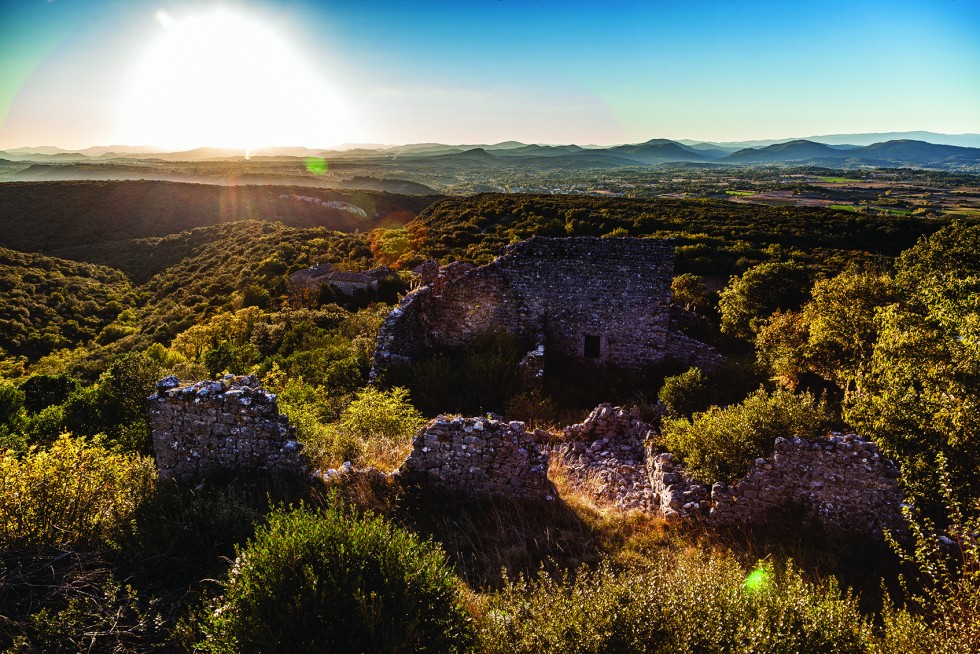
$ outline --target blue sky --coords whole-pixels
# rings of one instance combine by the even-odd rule
[[[130,0],[0,0],[0,147],[51,144],[72,148],[175,136],[152,126],[174,119],[187,145],[212,133],[206,121],[236,114],[242,102],[269,104],[246,121],[255,126],[256,141],[278,137],[304,141],[287,145],[329,146],[336,142],[424,142],[477,143],[502,141],[600,143],[636,142],[656,137],[731,140],[852,132],[923,130],[951,133],[980,132],[980,2],[972,0],[771,2],[691,0],[684,2],[501,0],[359,2],[185,2]],[[172,81],[164,91],[168,102],[209,105],[196,126],[193,111],[179,111],[176,103],[146,116],[154,97],[147,87],[147,51],[156,46],[155,75],[192,82],[209,67],[180,62],[159,45],[167,24],[183,24],[218,10],[254,25],[290,52],[282,67],[302,68],[304,76],[276,80],[276,73],[242,71],[242,99],[209,93],[185,91]],[[258,123],[275,119],[274,93],[289,131]],[[296,112],[288,107],[315,105],[316,111]],[[317,94],[297,88],[295,98],[289,88],[318,86]],[[134,107],[142,107],[144,122],[134,121]],[[160,72],[171,60],[184,69]],[[250,61],[244,52],[231,61]]]

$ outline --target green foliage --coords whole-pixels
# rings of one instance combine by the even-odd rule
[[[487,601],[478,624],[482,650],[489,653],[540,652],[599,654],[622,652],[669,654],[724,654],[735,652],[782,653],[862,653],[870,630],[858,611],[855,599],[842,595],[833,581],[822,587],[808,583],[792,565],[775,573],[767,566],[764,581],[754,585],[746,584],[746,574],[732,558],[706,555],[683,557],[660,555],[645,567],[618,572],[605,565],[594,571],[580,570],[576,578],[556,581],[543,573],[532,581],[511,582]]]
[[[43,374],[37,374],[30,377],[20,384],[20,389],[25,395],[24,405],[29,413],[37,413],[50,406],[63,403],[73,391],[77,390],[79,385],[78,381],[66,374],[51,375]]]
[[[889,277],[876,272],[851,269],[832,278],[816,281],[812,291],[812,299],[798,312],[776,312],[759,330],[756,336],[756,348],[760,362],[769,369],[774,377],[793,387],[802,373],[812,372],[848,390],[862,365],[869,358],[879,334],[879,325],[876,319],[877,310],[899,300]]]
[[[471,626],[454,578],[439,548],[373,516],[349,517],[335,507],[319,513],[303,508],[291,511],[276,511],[239,553],[237,562],[222,586],[223,596],[217,599],[202,620],[203,639],[197,649],[210,652],[333,651],[411,652],[467,652],[471,641]]]
[[[703,311],[711,305],[711,295],[704,283],[703,278],[692,273],[684,273],[673,278],[671,285],[671,296],[672,302],[679,304],[692,311]]]
[[[809,270],[798,262],[771,262],[761,264],[749,269],[741,276],[733,277],[726,288],[720,292],[718,305],[721,317],[721,331],[749,340],[753,337],[762,322],[777,310],[799,308],[805,300],[809,286]]]
[[[121,584],[111,573],[100,571],[86,571],[88,579],[73,580],[68,584],[64,579],[58,589],[63,595],[56,599],[52,598],[40,609],[22,620],[7,620],[0,628],[0,643],[4,642],[4,631],[12,644],[5,652],[20,654],[38,653],[43,654],[86,652],[116,652],[139,651],[151,646],[162,621],[159,615],[143,606],[137,593],[131,586]],[[29,587],[22,590],[29,593],[36,590]]]
[[[935,476],[930,472],[937,455],[945,455],[953,482],[971,497],[980,496],[980,431],[978,399],[980,395],[980,351],[977,328],[980,303],[980,262],[971,248],[980,235],[980,227],[950,227],[921,242],[900,258],[895,276],[905,300],[881,309],[876,313],[877,341],[855,377],[855,389],[845,407],[845,418],[864,433],[872,434],[884,453],[901,464],[906,491],[915,499],[935,509],[941,504]],[[942,253],[949,250],[948,270]]]
[[[228,341],[224,341],[215,348],[208,350],[202,358],[202,362],[212,377],[216,377],[224,373],[246,374],[259,358],[259,352],[257,347],[250,343],[239,346],[234,345]]]
[[[912,615],[886,604],[884,614],[884,641],[887,645],[881,651],[910,653],[945,652],[952,654],[966,654],[980,651],[980,545],[977,540],[980,533],[980,505],[970,506],[961,497],[960,490],[953,485],[944,457],[940,456],[937,462],[945,512],[944,520],[948,525],[943,533],[934,522],[906,506],[904,510],[911,536],[905,545],[891,538],[891,545],[911,572],[910,577],[901,577],[905,600],[914,608]]]
[[[388,384],[406,386],[423,412],[432,415],[444,412],[456,412],[472,415],[503,411],[511,399],[521,388],[519,362],[530,348],[512,335],[501,333],[486,333],[462,349],[433,352],[414,361],[410,368],[389,370],[384,381]]]
[[[348,407],[343,410],[334,428],[348,442],[358,443],[359,456],[354,461],[371,461],[387,465],[397,465],[406,454],[414,435],[426,421],[411,402],[406,388],[396,387],[386,391],[369,386],[359,391]]]
[[[25,396],[24,392],[11,384],[0,381],[0,429],[11,426],[23,407],[25,402]]]
[[[126,528],[134,512],[153,490],[156,470],[151,459],[114,452],[99,442],[63,435],[48,448],[32,448],[20,458],[9,452],[0,454],[0,549],[14,546],[70,544],[94,546],[111,542]]]
[[[949,276],[960,278],[976,274],[980,269],[980,226],[963,223],[955,223],[938,231],[930,236],[921,238],[914,246],[904,251],[899,258],[896,267],[896,284],[913,294],[921,284],[938,277]]]
[[[781,208],[706,200],[689,201],[660,198],[608,198],[573,196],[539,196],[520,194],[480,194],[442,199],[425,210],[417,220],[405,227],[413,236],[413,245],[420,259],[463,260],[484,264],[494,258],[502,246],[560,226],[560,236],[599,236],[621,227],[634,236],[676,239],[677,271],[728,277],[758,262],[779,258],[772,247],[830,270],[840,270],[846,261],[867,257],[866,252],[877,252],[893,257],[912,245],[920,235],[932,233],[943,224],[904,217],[873,217],[805,207]]]
[[[132,304],[131,286],[122,273],[106,267],[0,249],[0,347],[15,355],[25,355],[34,360],[59,348],[81,345],[93,338],[125,308]]]
[[[663,384],[658,394],[658,399],[667,409],[670,416],[676,418],[689,416],[697,410],[702,410],[708,406],[707,396],[709,388],[707,376],[698,367],[692,367],[683,373],[665,378]]]
[[[682,418],[664,422],[662,439],[667,448],[681,457],[691,475],[703,483],[728,482],[744,474],[754,459],[771,453],[776,437],[815,439],[823,435],[829,425],[826,407],[809,393],[797,394],[779,388],[770,394],[761,388],[748,396],[741,404],[722,408],[715,406],[704,412],[694,414],[691,419]]]

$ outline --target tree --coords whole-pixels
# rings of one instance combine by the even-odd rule
[[[692,273],[684,273],[672,279],[671,288],[672,301],[683,306],[690,311],[701,311],[711,303],[711,295],[704,283],[703,278]]]
[[[776,311],[799,308],[807,298],[809,286],[809,271],[804,265],[791,261],[763,263],[748,269],[742,276],[735,276],[719,294],[719,307],[722,331],[746,339],[752,339],[762,322]]]

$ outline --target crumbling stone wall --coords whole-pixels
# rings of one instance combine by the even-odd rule
[[[548,460],[522,422],[508,422],[487,418],[451,418],[440,416],[421,429],[414,439],[412,452],[400,468],[400,473],[433,482],[445,488],[479,496],[553,500],[556,496],[555,488],[547,477]]]
[[[704,517],[713,525],[760,524],[776,516],[781,508],[801,506],[824,524],[836,528],[878,535],[885,529],[900,531],[905,527],[901,512],[902,496],[897,482],[898,468],[890,461],[881,456],[875,445],[852,434],[833,434],[829,438],[811,442],[800,438],[776,438],[774,455],[756,460],[745,477],[731,484],[715,483],[710,488],[691,480],[670,453],[648,452],[647,462],[652,486],[660,512],[669,517]]]
[[[262,389],[254,376],[227,376],[219,381],[203,381],[183,386],[173,375],[157,383],[157,392],[149,398],[152,439],[160,478],[191,480],[220,469],[265,471],[286,469],[303,472],[305,465],[295,428],[289,425],[286,416],[279,414],[276,396]]]
[[[652,427],[640,419],[638,409],[628,410],[605,402],[592,411],[583,422],[563,428],[561,442],[552,448],[564,466],[569,483],[598,500],[625,510],[656,511],[655,497],[646,468],[644,444],[650,435]]]
[[[711,369],[721,361],[714,349],[670,331],[670,291],[674,259],[672,242],[653,239],[575,237],[563,238],[534,238],[507,246],[495,261],[475,269],[454,268],[451,274],[437,275],[429,264],[423,271],[428,283],[406,297],[382,325],[375,354],[375,371],[382,370],[394,362],[409,361],[432,348],[464,346],[482,334],[500,332],[514,335],[534,346],[543,345],[548,356],[575,357],[637,370],[670,358]]]

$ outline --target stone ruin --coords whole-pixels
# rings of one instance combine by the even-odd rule
[[[703,485],[690,478],[671,453],[659,452],[651,445],[652,427],[640,419],[638,411],[602,404],[581,423],[566,427],[557,439],[540,430],[528,431],[523,423],[496,419],[440,416],[421,429],[413,440],[413,449],[397,473],[404,477],[431,482],[448,490],[475,495],[552,501],[558,494],[547,473],[552,459],[564,468],[568,482],[602,503],[626,510],[639,510],[673,519],[694,519],[718,526],[764,524],[786,509],[801,509],[828,526],[879,536],[886,529],[901,531],[904,525],[896,465],[881,456],[874,444],[850,434],[838,434],[813,442],[798,438],[777,438],[773,455],[755,460],[746,476],[730,484]],[[173,376],[160,381],[150,401],[151,428],[160,478],[194,480],[221,469],[261,471],[282,470],[309,472],[294,429],[278,411],[276,396],[263,390],[254,377],[227,376],[219,380],[182,385]],[[347,463],[341,471],[353,472]]]
[[[673,519],[699,519],[716,526],[765,524],[787,509],[801,509],[822,523],[832,527],[879,535],[886,529],[901,531],[905,524],[901,513],[902,495],[897,482],[899,471],[895,464],[880,455],[875,445],[852,434],[831,434],[828,438],[813,442],[798,438],[776,438],[773,456],[755,459],[746,476],[730,484],[704,485],[690,478],[671,452],[660,452],[651,444],[652,428],[640,420],[636,413],[606,404],[596,408],[583,423],[564,428],[562,443],[553,449],[563,460],[570,481],[597,500],[625,509],[639,509]]]
[[[641,420],[637,409],[629,410],[602,403],[582,422],[564,428],[559,443],[549,448],[560,460],[570,483],[585,491],[597,500],[624,510],[655,511],[656,503],[646,466],[645,445],[652,432],[652,426]]]
[[[491,418],[448,418],[441,415],[421,430],[413,441],[413,450],[399,470],[401,474],[425,479],[450,490],[458,490],[472,495],[551,500],[558,495],[548,476],[548,455],[539,448],[534,435],[528,433],[523,422],[506,422]]]
[[[479,268],[457,263],[442,267],[430,260],[418,268],[423,285],[405,297],[386,319],[379,332],[372,374],[377,375],[396,363],[408,363],[434,349],[463,347],[485,334],[502,333],[516,337],[530,346],[535,365],[546,357],[566,357],[635,370],[671,360],[708,369],[715,368],[722,359],[714,349],[671,329],[670,285],[673,277],[674,247],[670,241],[651,239],[575,237],[563,238],[533,238],[507,246],[496,260]]]
[[[279,413],[276,396],[262,389],[255,377],[227,375],[219,381],[204,381],[182,386],[176,377],[171,376],[157,382],[157,392],[149,398],[152,439],[160,479],[198,480],[217,470],[256,471],[289,470],[300,472],[306,467],[296,435],[296,429],[288,424],[288,419]]]
[[[659,512],[669,518],[700,517],[715,525],[761,524],[778,517],[781,511],[795,508],[805,510],[826,526],[880,535],[884,530],[901,531],[905,523],[901,513],[902,497],[897,480],[899,473],[897,466],[878,452],[876,445],[853,434],[836,433],[825,439],[810,441],[800,438],[776,438],[772,456],[756,459],[744,477],[730,484],[716,483],[708,487],[690,479],[671,454],[648,452],[647,465],[655,496],[659,499]]]

